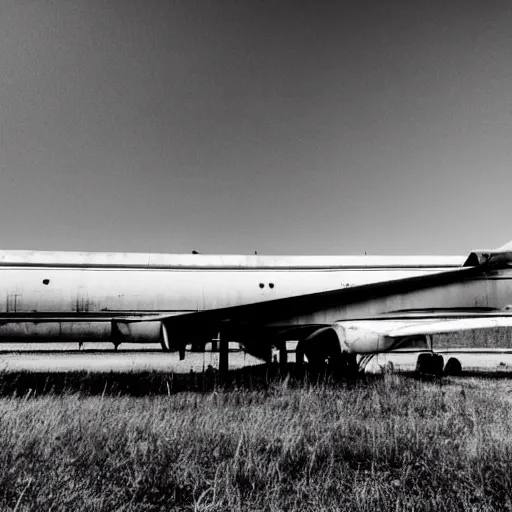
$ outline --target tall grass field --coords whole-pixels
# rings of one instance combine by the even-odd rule
[[[454,378],[427,382],[400,375],[384,375],[350,383],[292,385],[284,380],[256,390],[246,386],[227,390],[166,392],[167,384],[157,385],[157,391],[140,397],[105,384],[102,390],[76,386],[45,385],[21,390],[7,381],[0,392],[0,510],[145,511],[191,510],[203,511],[440,510],[512,510],[512,382],[506,379]]]

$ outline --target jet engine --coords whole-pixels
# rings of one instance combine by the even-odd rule
[[[417,348],[427,348],[425,336],[410,336],[398,337],[386,336],[386,332],[390,333],[394,330],[404,326],[403,321],[383,320],[376,321],[362,320],[360,321],[340,321],[329,327],[324,327],[317,329],[306,338],[300,342],[297,350],[305,354],[310,365],[316,368],[330,367],[334,369],[339,369],[344,372],[354,370],[356,366],[356,355],[367,355],[386,351],[400,347],[413,346]]]
[[[362,354],[374,353],[385,350],[391,346],[393,341],[383,336],[381,332],[372,329],[372,321],[351,321],[347,322],[337,322],[332,327],[338,338],[342,352]],[[380,322],[379,326],[382,326],[382,322]]]
[[[122,343],[160,343],[164,350],[164,344],[169,345],[166,341],[167,335],[164,325],[159,321],[135,322],[125,322],[121,321],[112,321],[111,337],[113,342],[116,346]]]
[[[421,348],[427,348],[427,341],[425,336],[420,334],[399,337],[393,336],[387,336],[386,333],[390,333],[410,324],[410,320],[406,321],[394,320],[379,320],[377,321],[365,320],[359,321],[344,321],[336,322],[332,328],[337,334],[342,352],[361,354],[368,354],[380,352],[385,352],[392,349],[410,347]]]

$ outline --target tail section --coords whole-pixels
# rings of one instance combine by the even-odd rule
[[[510,241],[496,250],[496,252],[512,252],[512,240]]]
[[[463,266],[477,266],[485,264],[494,266],[507,266],[512,264],[512,241],[510,241],[497,249],[489,250],[478,250],[470,253]]]

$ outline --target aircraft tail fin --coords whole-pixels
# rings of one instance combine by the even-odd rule
[[[512,240],[497,249],[496,252],[503,252],[512,251]]]
[[[508,265],[512,262],[512,241],[510,241],[498,248],[491,250],[479,250],[471,252],[463,266],[477,266],[483,264],[483,263],[497,265],[497,266]]]

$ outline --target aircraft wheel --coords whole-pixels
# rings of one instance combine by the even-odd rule
[[[433,354],[432,368],[433,372],[432,370],[433,375],[439,376],[443,374],[444,363],[444,359],[442,355],[438,354]]]
[[[349,378],[353,378],[358,374],[359,370],[357,359],[355,354],[340,353],[334,352],[330,354],[322,361],[313,366],[316,370],[316,374],[328,379],[336,381]]]
[[[353,376],[358,371],[357,358],[355,354],[342,353],[337,333],[331,328],[320,328],[315,332],[299,344],[300,348],[300,353],[304,353],[308,360],[308,373],[313,381],[323,380],[327,378],[337,380]]]
[[[422,374],[436,375],[437,376],[442,375],[443,371],[444,363],[444,358],[440,354],[422,353],[418,356],[416,367],[417,373]]]
[[[310,354],[307,355],[308,360],[307,369],[307,373],[308,379],[312,382],[318,382],[324,379],[326,375],[326,359],[315,354]]]
[[[343,376],[348,377],[354,377],[360,372],[356,354],[350,354],[344,353],[342,356],[342,360]]]
[[[461,362],[456,358],[453,357],[449,358],[444,368],[444,373],[445,375],[449,375],[456,376],[461,374],[462,372],[462,367]]]
[[[431,364],[431,360],[432,354],[428,353],[420,353],[417,359],[416,368],[416,372],[419,374],[424,374],[429,373],[429,369]]]

